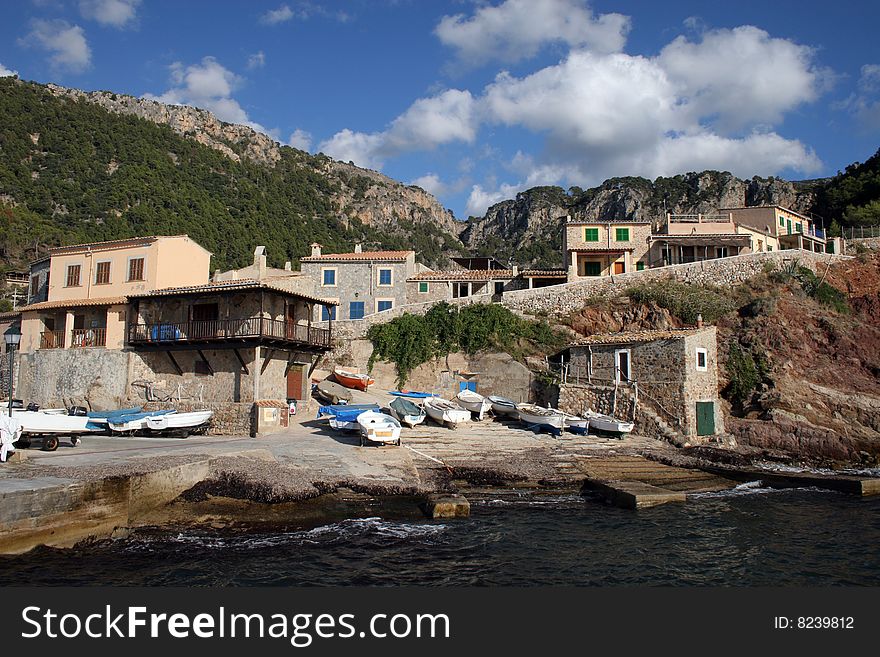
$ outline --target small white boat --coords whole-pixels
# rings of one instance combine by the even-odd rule
[[[556,409],[550,408],[563,416],[564,428],[576,433],[587,433],[589,428],[590,423],[589,419],[585,418]]]
[[[560,434],[564,426],[564,416],[558,411],[551,409],[542,407],[532,404],[523,403],[517,405],[517,410],[521,421],[527,424],[549,429],[553,433]]]
[[[468,410],[472,413],[476,415],[477,420],[483,420],[486,414],[492,407],[492,403],[485,397],[471,390],[463,389],[456,395],[455,400],[460,406]]]
[[[389,415],[373,411],[366,411],[357,417],[357,422],[360,428],[361,440],[361,445],[364,445],[365,441],[387,444],[395,444],[400,445],[400,438],[401,426],[397,419]]]
[[[427,413],[423,407],[407,398],[401,397],[396,397],[389,405],[390,414],[402,423],[412,428],[424,421]]]
[[[175,414],[176,410],[169,410],[149,411],[111,417],[107,419],[107,424],[112,432],[127,434],[147,429],[147,419],[160,417],[171,414]]]
[[[213,411],[209,410],[197,411],[180,413],[178,412],[149,416],[145,418],[145,428],[150,431],[156,432],[178,430],[184,429],[191,430],[200,428],[208,423],[211,419],[213,415]]]
[[[635,428],[633,423],[618,420],[610,416],[601,414],[591,411],[586,411],[583,416],[588,419],[590,428],[605,432],[622,434],[631,432]]]
[[[93,418],[83,415],[68,415],[54,412],[50,413],[39,411],[13,410],[13,416],[21,425],[23,434],[28,435],[56,434],[67,435],[91,433],[105,431],[106,425],[99,422],[95,422]]]
[[[436,422],[454,429],[459,423],[466,422],[471,420],[471,412],[448,400],[438,397],[425,398],[424,407],[427,415]]]
[[[319,407],[317,415],[319,419],[328,418],[330,427],[337,430],[352,431],[359,431],[359,426],[357,423],[357,419],[360,414],[367,411],[372,411],[379,412],[379,404],[350,404],[348,405],[332,405]]]
[[[493,412],[497,415],[506,415],[518,417],[517,405],[514,401],[500,396],[488,396],[487,398],[491,404]]]

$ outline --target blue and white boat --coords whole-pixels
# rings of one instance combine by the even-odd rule
[[[334,429],[352,431],[360,431],[357,421],[358,416],[366,412],[379,412],[380,408],[378,404],[348,404],[346,405],[331,405],[318,407],[318,418],[329,418],[329,425]]]
[[[523,403],[517,405],[517,410],[521,421],[529,425],[548,430],[555,435],[561,434],[565,424],[563,414],[557,410],[542,407],[532,404]]]

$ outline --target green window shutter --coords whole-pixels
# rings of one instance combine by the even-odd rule
[[[597,276],[601,275],[601,263],[597,262],[585,262],[585,276]]]
[[[429,290],[429,286],[428,282],[419,282],[419,293],[427,293]]]
[[[803,233],[803,227],[802,223],[797,223],[796,226],[796,231],[799,233]]]
[[[785,225],[785,219],[781,216],[779,216],[779,225],[784,227]]]
[[[630,233],[629,228],[617,228],[615,237],[616,241],[621,242],[626,242],[630,241]]]
[[[645,263],[640,261],[636,263],[636,271],[643,271],[645,266],[644,264]]]
[[[584,228],[585,234],[584,242],[599,242],[599,228]]]

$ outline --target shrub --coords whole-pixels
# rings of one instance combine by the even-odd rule
[[[795,276],[805,293],[820,303],[829,307],[840,313],[849,313],[850,308],[845,294],[818,277],[813,271],[805,267],[799,267]]]
[[[627,290],[626,295],[637,303],[655,303],[683,321],[690,324],[696,323],[698,315],[702,315],[704,321],[712,323],[735,309],[735,305],[731,299],[715,289],[673,281],[660,281],[634,287]]]
[[[728,384],[724,391],[726,398],[742,406],[747,402],[769,373],[769,365],[764,356],[760,354],[756,356],[752,351],[743,349],[735,343],[729,350],[725,364],[728,377]]]

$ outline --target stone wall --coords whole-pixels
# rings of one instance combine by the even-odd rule
[[[128,382],[129,354],[123,351],[99,349],[49,349],[19,354],[17,365],[17,388],[16,395],[26,403],[34,402],[45,408],[60,407],[67,408],[74,405],[86,406],[94,410],[107,410],[123,406],[129,395]]]
[[[214,412],[208,432],[209,435],[219,435],[240,437],[253,435],[253,404],[249,403],[221,402],[199,402],[186,401],[182,402],[148,402],[144,404],[145,410],[155,410],[176,409],[180,412],[188,412],[198,410],[210,410]]]
[[[244,372],[233,350],[229,349],[204,349],[202,352],[213,370],[214,375],[206,374],[201,356],[196,350],[131,352],[131,363],[128,372],[131,385],[131,396],[144,400],[155,399],[184,400],[212,402],[254,402],[254,377],[260,366],[255,361],[255,349],[251,347],[238,350],[248,367],[248,373]],[[184,372],[179,374],[170,359],[169,352]],[[261,382],[270,383],[270,377],[261,377]]]
[[[407,277],[412,274],[412,264],[405,262],[328,261],[324,262],[301,262],[301,272],[316,282],[316,292],[319,297],[339,301],[336,317],[340,320],[349,320],[350,301],[363,301],[365,316],[376,312],[377,299],[392,300],[394,308],[405,305],[407,300]],[[378,286],[378,269],[392,269],[392,286]],[[322,286],[322,269],[336,269],[336,284],[332,286]],[[315,321],[320,320],[320,306],[316,311]]]
[[[821,265],[839,260],[846,256],[813,253],[802,250],[786,250],[780,251],[748,254],[726,258],[656,268],[612,276],[596,277],[547,287],[505,292],[501,303],[512,310],[535,315],[565,315],[580,310],[587,300],[599,296],[614,296],[623,294],[632,285],[662,280],[675,280],[698,285],[735,286],[761,273],[768,266],[778,267],[788,261],[797,260],[802,265],[815,269]]]

